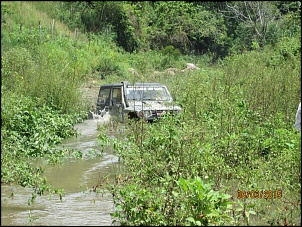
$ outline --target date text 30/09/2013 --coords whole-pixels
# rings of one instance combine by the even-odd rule
[[[236,197],[239,199],[243,199],[247,198],[258,199],[264,198],[265,199],[281,199],[282,197],[282,190],[238,190],[236,193]]]

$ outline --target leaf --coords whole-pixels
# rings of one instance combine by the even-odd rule
[[[191,222],[195,223],[195,219],[191,217],[187,218],[186,219],[186,220]]]
[[[199,226],[201,226],[201,222],[200,221],[196,221],[196,225]]]
[[[256,215],[256,212],[252,210],[248,212],[251,214]]]
[[[179,195],[180,194],[174,191],[172,191],[172,195],[173,193],[174,197],[178,197]]]
[[[186,191],[188,191],[187,183],[182,177],[181,179],[180,177],[179,182],[182,188]]]
[[[207,213],[207,217],[218,217],[219,215],[219,213],[217,211],[213,210],[212,211],[212,212],[208,214]]]

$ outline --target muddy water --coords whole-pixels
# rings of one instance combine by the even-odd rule
[[[110,195],[102,195],[91,190],[94,185],[95,187],[104,176],[113,176],[118,167],[118,159],[110,148],[103,151],[103,156],[97,156],[79,160],[66,161],[61,165],[53,167],[45,166],[45,175],[49,181],[56,189],[60,188],[64,189],[63,197],[61,202],[58,195],[50,195],[37,196],[33,205],[28,205],[27,202],[32,193],[32,189],[23,188],[18,186],[1,186],[1,226],[18,226],[22,225],[51,226],[76,226],[91,225],[106,226],[111,225],[112,221],[109,213],[115,209]],[[60,146],[65,148],[81,150],[84,154],[92,150],[97,152],[101,152],[100,148],[97,144],[97,125],[103,126],[104,119],[98,120],[87,120],[75,126],[81,133],[79,136],[65,140]]]

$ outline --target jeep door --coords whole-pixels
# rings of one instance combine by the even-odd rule
[[[97,109],[97,114],[100,114],[100,111],[104,110],[109,111],[110,102],[111,92],[111,87],[105,86],[101,86],[99,92],[97,102],[96,111]]]
[[[123,111],[125,107],[125,104],[123,91],[122,87],[112,87],[111,94],[111,103],[110,108],[111,116],[120,121],[124,121],[124,115]]]

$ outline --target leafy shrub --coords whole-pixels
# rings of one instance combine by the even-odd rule
[[[45,191],[53,192],[52,188],[42,176],[43,169],[35,165],[32,158],[43,157],[50,160],[51,163],[55,163],[53,159],[60,157],[61,161],[67,154],[63,151],[56,149],[55,145],[61,142],[65,138],[75,135],[76,132],[73,127],[74,124],[82,120],[81,116],[77,114],[70,115],[64,114],[57,110],[54,110],[47,105],[43,105],[40,100],[26,97],[21,95],[10,93],[5,93],[1,98],[1,183],[8,183],[14,182],[24,187],[29,187],[34,188],[35,192],[41,195]]]
[[[17,138],[14,141],[24,145],[23,149],[12,151],[16,153],[24,151],[28,156],[43,156],[52,150],[53,145],[58,144],[63,139],[75,134],[73,127],[75,123],[79,122],[82,118],[78,114],[71,115],[63,114],[58,111],[54,110],[50,107],[45,105],[41,105],[38,99],[30,99],[25,97],[12,95],[12,97],[3,99],[2,102],[1,116],[2,120],[2,129],[8,132],[8,134],[4,134],[10,138],[10,134]]]

